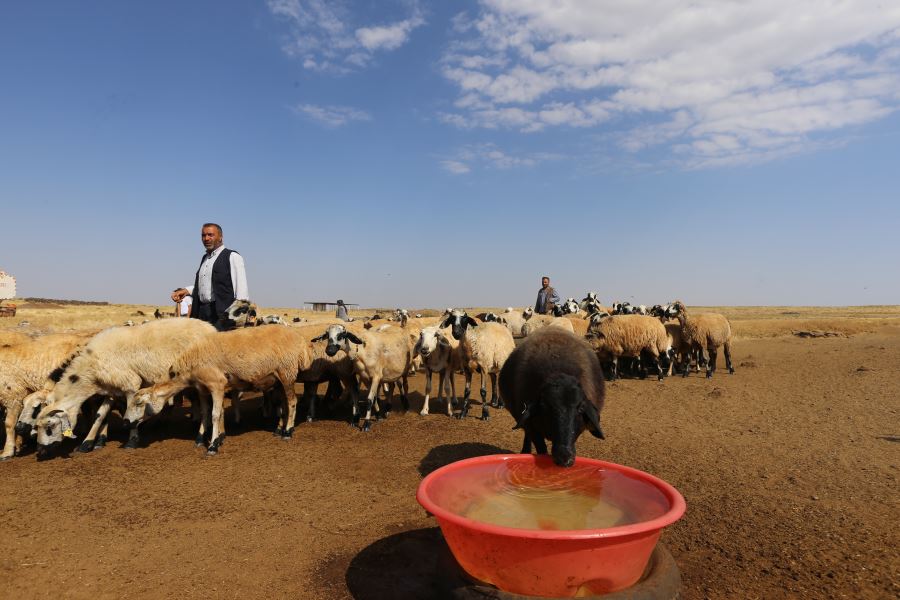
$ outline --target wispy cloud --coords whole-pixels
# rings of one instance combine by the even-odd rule
[[[515,129],[526,133],[561,127],[603,127],[612,130],[622,149],[636,153],[656,147],[668,149],[678,163],[695,168],[762,161],[834,142],[846,128],[875,121],[900,108],[900,4],[873,0],[794,0],[755,0],[751,3],[700,0],[687,4],[679,0],[556,0],[481,0],[478,13],[456,15],[451,28],[458,37],[443,55],[442,74],[460,90],[454,110],[438,115],[442,121],[462,128]]]
[[[504,170],[518,168],[532,168],[544,162],[555,161],[564,158],[562,155],[550,153],[511,153],[501,150],[497,145],[490,143],[463,146],[452,157],[441,160],[440,164],[443,169],[453,174],[458,175],[466,174],[477,168]]]
[[[339,0],[268,0],[269,11],[288,22],[291,32],[282,47],[288,55],[298,58],[306,69],[325,72],[344,73],[367,66],[371,63],[376,52],[394,50],[404,45],[409,39],[414,29],[424,25],[425,21],[417,2],[401,2],[409,14],[407,18],[391,23],[359,23],[360,16],[349,9],[346,2]]]
[[[341,106],[318,106],[310,104],[301,104],[293,107],[293,111],[297,114],[309,119],[330,127],[339,127],[354,121],[367,121],[371,120],[371,116],[365,111],[351,107]]]

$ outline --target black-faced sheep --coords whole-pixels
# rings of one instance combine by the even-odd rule
[[[515,349],[515,343],[511,334],[507,328],[497,323],[479,323],[470,317],[462,310],[452,310],[441,323],[441,328],[452,327],[452,337],[459,341],[460,365],[464,368],[466,380],[462,406],[457,418],[464,419],[467,415],[471,385],[472,373],[476,371],[481,372],[482,421],[490,418],[486,396],[486,376],[490,377],[492,388],[491,406],[502,407],[497,387],[497,376],[510,353]]]
[[[677,317],[681,325],[684,340],[695,350],[701,353],[704,348],[709,352],[709,359],[706,374],[707,378],[711,378],[716,369],[717,349],[723,345],[727,369],[731,374],[735,373],[731,358],[732,332],[728,319],[719,313],[702,313],[694,315],[689,314],[684,304],[680,300],[672,303],[672,310]],[[687,375],[687,369],[683,373]]]
[[[326,355],[333,356],[343,349],[353,362],[354,370],[361,380],[368,385],[367,406],[362,431],[371,431],[372,410],[382,383],[401,383],[401,399],[404,409],[408,409],[408,401],[406,395],[408,391],[407,379],[412,359],[412,345],[407,331],[399,327],[389,327],[381,331],[349,331],[346,325],[330,325],[323,334],[313,339],[313,342],[327,341]],[[389,413],[393,386],[390,385],[383,412]],[[358,422],[358,406],[354,402],[352,422],[355,426]]]
[[[539,454],[547,454],[545,439],[552,441],[552,458],[557,465],[567,467],[572,465],[576,456],[575,443],[586,427],[596,438],[605,439],[600,424],[600,415],[604,402],[604,381],[601,366],[590,345],[573,334],[554,328],[546,328],[529,337],[511,353],[500,373],[499,384],[506,406],[516,421],[516,427],[524,430],[522,453],[530,453],[533,442]]]

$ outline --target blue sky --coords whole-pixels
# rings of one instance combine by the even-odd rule
[[[212,220],[224,226],[226,245],[243,253],[252,298],[263,305],[298,306],[306,300],[342,298],[368,306],[521,306],[532,302],[542,274],[549,274],[563,297],[597,291],[602,299],[652,304],[680,298],[691,304],[895,304],[900,296],[900,184],[900,6],[895,3],[754,0],[750,2],[480,0],[459,2],[276,0],[268,2],[19,2],[0,6],[0,268],[17,276],[19,295],[166,304],[169,290],[191,281],[201,255],[200,224]]]

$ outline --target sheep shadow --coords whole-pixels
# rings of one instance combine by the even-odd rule
[[[497,454],[512,454],[517,452],[492,445],[474,442],[466,442],[455,444],[447,444],[433,447],[421,460],[418,467],[419,474],[424,477],[437,469],[446,465],[461,460],[481,456]]]
[[[454,589],[465,583],[438,527],[432,527],[401,532],[376,541],[359,552],[350,562],[345,575],[345,580],[350,596],[357,600],[417,600],[425,598],[452,598]]]

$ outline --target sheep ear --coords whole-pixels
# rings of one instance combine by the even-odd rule
[[[316,342],[325,340],[328,336],[328,335],[327,331],[326,333],[312,339],[311,342]]]
[[[348,340],[354,344],[361,345],[365,346],[365,342],[352,333],[348,332],[344,332],[342,335]]]
[[[451,347],[449,342],[444,335],[437,335],[438,345],[445,347]]]
[[[604,435],[599,422],[599,412],[596,406],[592,403],[586,400],[585,400],[582,413],[587,427],[593,436],[601,439],[605,439]]]
[[[466,320],[466,321],[469,326],[476,327],[478,326],[478,322],[474,319],[468,316],[467,315]]]
[[[524,429],[524,426],[527,420],[531,417],[532,409],[531,405],[527,404],[518,418],[515,426],[512,430],[519,429]]]
[[[451,324],[452,320],[450,316],[448,316],[448,317],[444,319],[439,327],[440,328],[442,329],[447,327]]]

